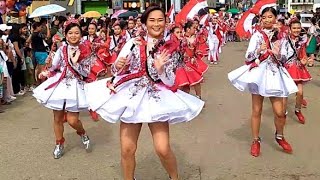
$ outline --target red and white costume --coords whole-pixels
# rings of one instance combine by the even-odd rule
[[[291,38],[288,36],[285,41],[282,45],[281,50],[282,59],[285,64],[286,65],[284,65],[292,78],[296,83],[307,82],[311,80],[312,79],[310,74],[308,70],[305,66],[305,65],[301,64],[300,60],[307,57],[306,50],[306,44],[307,38],[301,37],[300,37],[295,41]]]
[[[161,122],[176,123],[189,121],[196,117],[200,112],[205,102],[193,96],[179,90],[175,91],[170,90],[170,87],[174,85],[176,65],[180,55],[173,52],[168,63],[165,65],[163,74],[159,74],[154,65],[154,56],[147,51],[151,50],[146,46],[155,43],[155,39],[149,38],[145,41],[134,38],[128,41],[120,53],[118,57],[128,57],[129,62],[123,69],[118,71],[113,66],[114,74],[113,86],[116,92],[111,91],[106,85],[111,79],[104,79],[86,85],[86,91],[89,101],[90,107],[98,113],[102,118],[111,123],[116,123],[118,120],[126,123],[146,123]],[[158,51],[153,55],[158,55]]]
[[[57,110],[65,110],[71,112],[77,112],[88,109],[88,105],[84,90],[84,84],[86,83],[86,79],[89,75],[92,63],[96,60],[95,56],[91,52],[91,44],[87,41],[81,43],[77,46],[73,46],[65,44],[60,47],[57,51],[55,56],[52,62],[52,66],[49,70],[50,77],[33,91],[33,95],[37,100],[41,104],[50,109]],[[74,56],[77,51],[80,51],[80,55],[76,63],[71,60]]]
[[[182,52],[183,50],[182,56],[183,60],[179,65],[176,72],[176,79],[175,84],[180,87],[185,85],[192,86],[197,84],[203,81],[203,74],[208,70],[208,66],[207,64],[203,62],[201,54],[197,54],[197,42],[195,37],[184,37],[182,41]],[[171,38],[175,38],[173,34]],[[193,40],[195,41],[191,42],[189,42]]]
[[[209,53],[208,61],[209,59],[209,61],[214,63],[219,61],[219,50],[221,42],[218,37],[218,33],[220,36],[220,33],[218,29],[217,31],[218,25],[216,24],[209,23],[209,28],[208,26],[209,31],[208,35]]]

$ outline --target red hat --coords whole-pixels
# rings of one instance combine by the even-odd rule
[[[171,24],[170,28],[169,26],[170,30],[171,31],[176,28],[183,29],[182,25],[177,23],[172,23],[174,24]]]
[[[195,15],[193,18],[193,21],[197,21],[195,20],[199,21],[200,21],[200,20],[199,16]]]
[[[97,26],[97,21],[94,19],[92,19],[90,23],[91,24],[93,24]]]
[[[119,26],[120,26],[120,21],[116,20],[118,21],[115,21],[112,27]]]
[[[77,19],[73,18],[69,18],[69,20],[67,20],[64,24],[64,28],[65,28],[70,24],[74,23],[80,25],[79,21]]]

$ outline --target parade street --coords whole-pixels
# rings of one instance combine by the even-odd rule
[[[250,123],[251,109],[251,96],[247,93],[241,93],[232,86],[227,78],[227,73],[244,64],[244,55],[248,42],[231,42],[224,47],[220,58],[221,62],[217,65],[210,65],[209,71],[205,75],[205,82],[203,86],[203,98],[206,102],[206,107],[198,117],[191,122],[173,125],[170,131],[172,147],[177,157],[181,180],[267,180],[271,179],[284,180],[320,180],[319,134],[320,84],[319,76],[320,68],[316,66],[309,69],[314,79],[305,86],[304,94],[308,102],[308,107],[303,109],[307,124],[300,124],[294,114],[294,95],[290,96],[285,136],[293,148],[293,154],[287,154],[283,152],[274,140],[273,114],[269,99],[265,99],[262,116],[261,133],[262,142],[261,147],[261,155],[255,158],[250,155],[250,146],[252,142]],[[88,111],[81,113],[81,119],[93,145],[92,153],[86,153],[82,146],[79,136],[69,126],[65,126],[65,153],[63,157],[57,160],[53,159],[52,154],[54,145],[53,120],[52,111],[45,108],[37,102],[30,93],[16,99],[10,106],[4,106],[6,113],[0,115],[0,154],[0,180],[121,180],[119,129],[119,124],[111,124],[101,119],[98,123],[90,119]],[[137,161],[136,176],[137,180],[165,180],[169,179],[158,158],[154,151],[152,140],[148,126],[144,125],[140,137],[136,157]]]

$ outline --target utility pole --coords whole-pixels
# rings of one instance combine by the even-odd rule
[[[140,0],[140,11],[142,14],[145,10],[145,0]]]

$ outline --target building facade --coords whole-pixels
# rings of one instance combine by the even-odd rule
[[[295,10],[296,12],[309,11],[313,10],[314,0],[288,0],[288,11],[290,12],[291,10]]]

